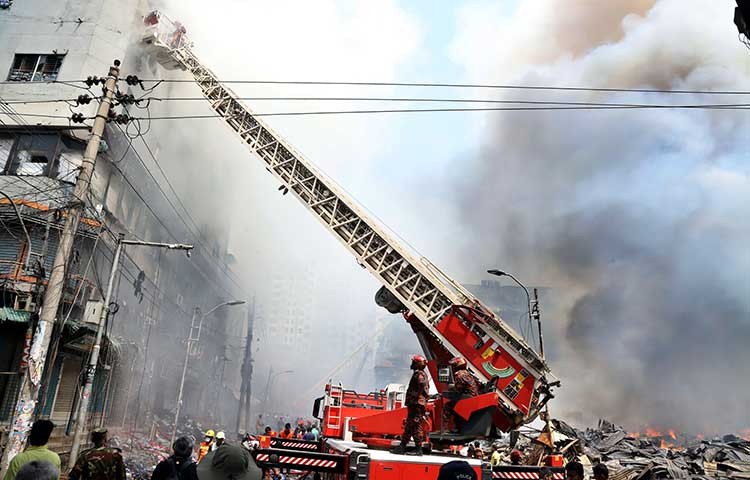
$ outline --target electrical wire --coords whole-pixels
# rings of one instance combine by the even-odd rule
[[[507,84],[489,84],[418,82],[384,82],[330,81],[254,80],[224,80],[218,79],[217,82],[221,84],[255,84],[278,85],[326,85],[349,86],[373,86],[406,87],[453,88],[499,89],[506,90],[535,90],[601,92],[646,93],[673,94],[731,95],[750,95],[750,91],[733,90],[700,90],[678,89],[673,90],[644,88],[618,88],[575,86],[531,85]],[[178,83],[199,83],[194,79],[141,79],[142,82]],[[120,81],[125,81],[121,77]]]

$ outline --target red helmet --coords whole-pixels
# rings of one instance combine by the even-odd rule
[[[466,360],[462,357],[454,357],[449,361],[449,365],[455,370],[462,370],[467,368],[467,364]]]
[[[427,365],[427,359],[421,355],[413,355],[411,358],[411,369],[417,369],[421,370],[425,368]]]

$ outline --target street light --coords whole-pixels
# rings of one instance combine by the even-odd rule
[[[149,242],[138,240],[126,240],[121,233],[117,240],[117,246],[115,250],[103,306],[101,311],[94,344],[90,354],[84,387],[79,402],[76,425],[73,441],[71,448],[69,465],[71,469],[76,462],[86,424],[86,417],[94,379],[96,372],[103,334],[110,308],[111,297],[116,276],[119,266],[121,253],[124,245],[145,246],[149,247],[164,248],[171,250],[184,250],[188,255],[193,246],[184,244],[171,244],[155,242]]]
[[[530,324],[533,320],[537,320],[539,340],[539,352],[540,356],[544,361],[544,348],[543,339],[538,301],[538,293],[536,288],[534,288],[534,301],[532,302],[530,293],[526,286],[519,281],[514,275],[497,269],[487,270],[487,273],[500,277],[506,276],[510,278],[523,289],[527,297],[527,311]]]
[[[292,374],[295,372],[292,370],[288,370],[276,372],[272,377],[273,369],[272,366],[269,370],[269,375],[268,379],[263,403],[263,413],[266,413],[267,404],[269,397],[269,393],[272,387],[274,382],[280,375],[288,374]]]
[[[185,356],[179,390],[174,421],[171,442],[169,443],[174,444],[179,416],[181,408],[184,386],[190,353],[192,346],[194,342],[199,342],[201,333],[203,320],[209,315],[218,309],[225,306],[233,306],[245,304],[245,301],[237,300],[233,300],[220,303],[207,311],[206,313],[201,314],[199,306],[194,308],[191,323],[191,328],[189,337],[187,343]],[[199,319],[196,325],[196,317]]]

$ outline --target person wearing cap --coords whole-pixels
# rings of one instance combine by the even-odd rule
[[[437,480],[476,480],[478,479],[476,471],[470,466],[468,462],[461,460],[455,460],[443,464],[440,469],[438,475]]]
[[[212,450],[215,440],[215,433],[212,429],[208,429],[205,434],[203,441],[200,443],[198,452],[197,461],[200,463],[205,456]]]
[[[263,474],[247,450],[239,446],[231,444],[225,444],[216,450],[207,454],[201,463],[197,466],[197,472],[199,480],[261,480]]]
[[[51,434],[55,426],[54,423],[48,420],[36,420],[32,426],[29,435],[29,446],[24,451],[13,457],[4,476],[4,480],[15,480],[17,473],[24,464],[34,461],[42,461],[51,463],[59,471],[61,467],[61,462],[58,454],[48,449],[47,444]]]
[[[107,437],[107,430],[103,428],[92,430],[90,437],[94,447],[81,452],[77,459],[73,468],[68,476],[70,480],[126,480],[126,472],[120,448],[106,447]]]
[[[151,480],[168,480],[177,478],[180,480],[198,480],[197,471],[197,465],[192,460],[193,446],[193,441],[187,437],[180,437],[173,443],[173,455],[162,461],[157,465],[151,476]]]
[[[405,396],[405,405],[407,409],[407,415],[403,434],[402,434],[400,443],[392,452],[398,454],[403,454],[409,441],[413,438],[416,446],[416,455],[423,455],[422,443],[425,438],[424,424],[423,424],[426,412],[426,407],[429,396],[429,380],[427,375],[424,371],[427,365],[427,359],[420,355],[413,355],[411,361],[411,368],[414,372],[410,380]]]
[[[225,433],[224,431],[220,431],[216,434],[216,438],[215,443],[212,448],[212,450],[214,450],[225,443]]]

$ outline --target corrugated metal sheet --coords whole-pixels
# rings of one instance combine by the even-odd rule
[[[7,275],[14,273],[20,256],[20,251],[22,244],[22,240],[24,236],[20,228],[11,227],[6,224],[7,229],[0,227],[0,274]]]
[[[82,361],[81,357],[67,356],[63,360],[62,369],[53,407],[51,416],[52,420],[65,424],[68,420],[77,390],[79,375],[81,372]]]
[[[22,323],[28,323],[30,316],[30,312],[20,310],[16,310],[9,307],[0,307],[0,322],[4,321],[8,321]]]

